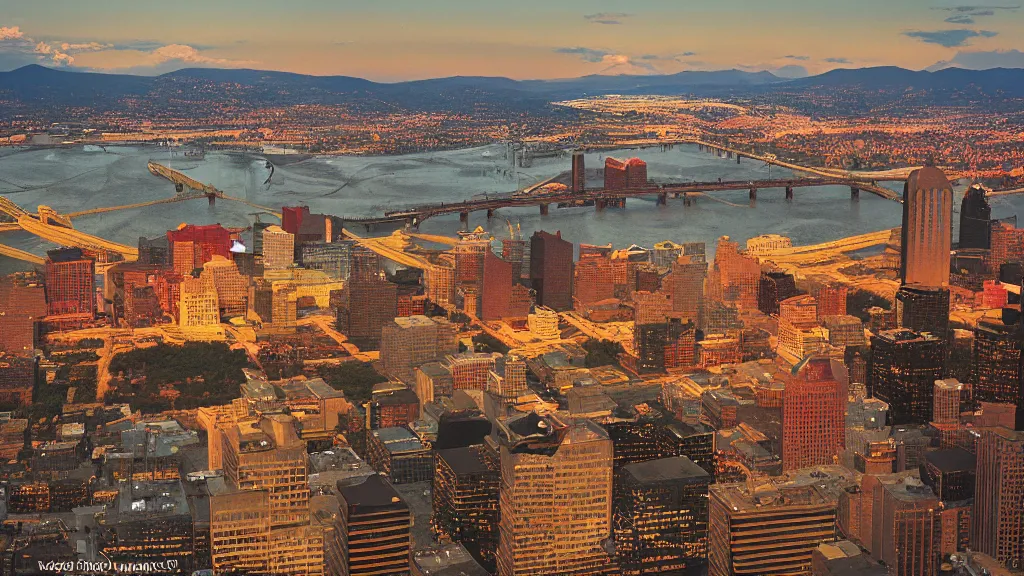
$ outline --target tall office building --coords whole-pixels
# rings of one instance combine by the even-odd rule
[[[981,184],[974,184],[966,190],[961,204],[959,234],[959,249],[989,249],[991,245],[991,209],[987,197],[987,190]]]
[[[263,415],[258,421],[246,420],[221,432],[223,479],[211,487],[210,508],[210,546],[213,568],[217,572],[263,573],[300,576],[324,574],[324,552],[323,529],[312,522],[309,505],[308,462],[304,442],[297,436],[295,419],[287,414]]]
[[[270,226],[263,231],[263,263],[265,269],[269,270],[289,268],[294,262],[295,235],[284,230],[277,226]]]
[[[431,529],[436,536],[463,544],[470,553],[484,566],[493,572],[495,568],[498,539],[498,520],[500,469],[498,458],[484,445],[438,450],[435,454],[435,470],[433,478]]]
[[[680,456],[625,465],[617,474],[614,510],[614,524],[616,557],[623,575],[630,576],[645,574],[676,573],[706,563],[708,531],[708,489],[712,480],[709,474],[687,458]]]
[[[408,504],[381,474],[338,481],[337,488],[340,513],[334,523],[333,537],[327,544],[328,563],[343,576],[410,576],[410,566],[412,516]]]
[[[916,477],[908,477],[901,482],[885,483],[880,486],[881,509],[874,509],[875,533],[881,545],[872,549],[876,557],[888,566],[891,576],[933,576],[938,573],[941,545],[941,517],[939,513],[939,502],[933,492]],[[879,504],[876,491],[875,504]]]
[[[202,267],[204,263],[212,259],[212,255],[219,255],[230,259],[231,234],[227,229],[218,224],[197,226],[193,225],[183,225],[176,229],[167,231],[167,238],[171,253],[171,261],[176,272],[183,275],[191,273],[193,269]]]
[[[1024,511],[1024,432],[1015,432],[1001,427],[981,431],[981,436],[977,442],[977,461],[974,506],[972,513],[971,544],[973,549],[991,556],[1008,568],[1015,570],[1024,569]]]
[[[606,574],[612,566],[603,545],[611,534],[611,522],[613,445],[606,432],[589,420],[564,422],[553,414],[542,416],[530,413],[497,422],[497,436],[500,440],[500,463],[501,469],[499,539],[497,558],[497,573],[501,576],[589,575]]]
[[[480,306],[478,314],[479,318],[486,321],[497,320],[512,316],[526,316],[530,310],[513,309],[513,293],[515,282],[513,275],[513,264],[500,258],[489,249],[484,253],[482,282],[480,289]]]
[[[895,298],[897,320],[898,326],[904,328],[921,333],[927,332],[944,341],[948,338],[949,329],[950,290],[945,287],[904,284],[899,289]]]
[[[196,278],[189,276],[181,284],[179,302],[179,325],[183,327],[206,327],[215,326],[220,323],[219,304],[218,295],[211,276]]]
[[[344,334],[360,349],[379,349],[383,326],[397,316],[397,285],[387,281],[381,271],[379,256],[364,247],[358,246],[352,250],[352,265],[349,282],[343,291],[342,301],[337,312],[339,330]]]
[[[559,231],[555,235],[539,230],[531,236],[530,253],[530,274],[532,286],[536,292],[537,305],[548,307],[556,311],[563,311],[572,309],[573,281],[573,244],[562,239]]]
[[[457,335],[457,327],[443,318],[434,318],[419,315],[415,316],[395,318],[383,326],[380,355],[380,361],[385,371],[391,376],[411,385],[415,379],[414,369],[426,363],[444,358],[447,355],[456,353],[458,348]]]
[[[517,236],[513,238],[502,239],[502,249],[501,258],[512,265],[513,282],[520,283],[524,280],[524,267],[526,252],[526,241]]]
[[[904,189],[901,253],[901,283],[933,287],[948,286],[951,242],[951,226],[953,190],[944,173],[933,165],[916,170],[910,174]]]
[[[574,281],[573,285],[575,306],[579,309],[585,310],[591,305],[603,301],[614,298],[615,292],[613,265],[612,261],[609,257],[600,255],[581,256],[574,266]]]
[[[349,240],[340,241],[303,243],[300,247],[300,260],[304,268],[323,271],[331,278],[335,280],[348,280],[350,275],[351,257],[354,242]]]
[[[779,304],[783,301],[798,295],[793,274],[780,271],[764,271],[761,275],[758,287],[758,310],[767,315],[777,315],[779,311]]]
[[[672,310],[683,318],[689,319],[699,324],[700,320],[700,312],[704,299],[704,284],[707,273],[707,264],[703,257],[703,252],[698,255],[682,255],[671,264],[671,272],[662,283],[672,296]]]
[[[944,343],[934,336],[918,334],[904,328],[879,332],[871,337],[871,354],[868,372],[868,384],[870,395],[890,404],[890,424],[896,425],[909,424],[926,424],[932,420],[934,381],[942,379],[944,363]]]
[[[794,470],[812,466],[833,464],[845,446],[845,416],[847,396],[845,388],[832,373],[832,360],[826,356],[809,357],[794,367],[795,377],[787,381],[783,393],[782,437],[783,470]]]
[[[991,312],[978,320],[974,341],[974,359],[975,383],[973,395],[976,401],[1009,403],[1017,404],[1021,399],[1021,377],[1020,373],[1021,353],[1020,328],[1013,313],[1008,311],[1005,315],[999,312]]]
[[[527,366],[525,360],[519,356],[510,354],[502,358],[496,359],[494,367],[488,374],[487,390],[501,397],[508,403],[514,402],[516,398],[525,394],[529,391],[527,381]]]
[[[85,256],[81,249],[73,248],[49,250],[45,262],[45,285],[48,315],[78,315],[90,317],[94,316],[96,307],[95,283],[95,260]]]
[[[763,486],[755,490],[743,484],[713,484],[710,488],[709,547],[709,576],[749,575],[754,576],[805,574],[810,573],[812,553],[820,544],[835,541],[836,531],[836,504],[815,486]]]
[[[839,285],[821,285],[812,290],[812,294],[817,304],[817,316],[819,321],[828,316],[843,316],[847,314],[847,307],[848,287]]]
[[[586,182],[585,163],[585,157],[584,152],[580,150],[575,150],[572,155],[572,170],[571,174],[572,188],[572,192],[577,193],[581,193],[585,191]]]

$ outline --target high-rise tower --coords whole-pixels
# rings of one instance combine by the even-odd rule
[[[918,284],[934,287],[940,287],[949,285],[949,274],[951,239],[951,223],[953,190],[945,174],[938,168],[931,166],[913,171],[905,184],[902,225],[901,262],[901,280],[903,284]]]
[[[987,190],[979,184],[975,184],[966,190],[961,204],[959,238],[959,248],[989,249],[991,245],[991,208],[987,199]]]

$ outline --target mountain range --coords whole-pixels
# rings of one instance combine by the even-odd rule
[[[387,83],[346,76],[315,76],[283,72],[242,69],[187,68],[157,76],[140,76],[58,70],[31,64],[8,72],[0,72],[0,102],[13,103],[12,112],[73,107],[107,110],[123,107],[128,99],[136,108],[174,112],[208,106],[214,110],[218,102],[230,102],[255,107],[306,104],[350,105],[355,111],[394,108],[417,111],[488,112],[537,112],[550,109],[551,101],[609,94],[624,94],[718,96],[849,91],[869,93],[876,100],[880,91],[897,99],[909,91],[924,94],[937,103],[968,98],[1024,98],[1024,69],[969,70],[952,68],[931,72],[889,67],[833,70],[820,75],[792,80],[781,78],[768,72],[722,71],[687,71],[666,75],[596,75],[560,80],[515,80],[499,77],[454,77]]]

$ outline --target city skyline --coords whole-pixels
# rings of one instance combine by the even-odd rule
[[[593,74],[668,74],[686,70],[765,70],[782,77],[799,77],[841,68],[893,65],[914,69],[1024,67],[1024,54],[1016,42],[1024,28],[1021,5],[1009,3],[904,2],[896,5],[879,1],[810,3],[802,0],[764,4],[744,0],[723,5],[702,0],[679,4],[652,0],[623,4],[577,0],[553,5],[529,0],[510,7],[491,2],[470,5],[454,0],[423,6],[404,0],[359,5],[306,1],[296,5],[227,1],[210,6],[191,0],[182,0],[170,8],[142,9],[119,0],[105,0],[84,5],[69,2],[23,3],[6,7],[0,25],[0,71],[34,63],[74,70],[151,75],[188,67],[249,68],[322,75],[349,75],[385,82],[461,75],[504,76],[517,79],[567,78]]]

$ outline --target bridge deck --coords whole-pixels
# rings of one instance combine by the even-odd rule
[[[770,188],[793,188],[837,185],[855,188],[892,200],[899,200],[899,194],[883,187],[847,178],[805,178],[744,181],[700,182],[661,185],[653,184],[645,187],[621,189],[595,189],[577,193],[567,190],[550,193],[518,194],[456,202],[424,205],[385,212],[385,218],[391,219],[416,218],[420,220],[438,215],[504,208],[531,206],[583,200],[597,200],[656,195]]]

